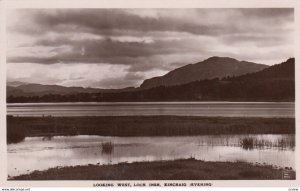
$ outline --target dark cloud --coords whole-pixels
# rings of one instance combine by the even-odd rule
[[[18,31],[25,34],[34,35],[35,41],[31,44],[26,46],[35,46],[54,47],[51,51],[52,56],[31,56],[18,55],[8,56],[8,62],[29,62],[45,64],[60,63],[100,63],[135,64],[139,57],[147,57],[155,55],[180,54],[203,51],[209,46],[209,42],[197,39],[198,35],[203,35],[222,40],[224,43],[233,44],[246,42],[259,43],[260,46],[267,45],[277,45],[287,43],[282,32],[289,32],[282,25],[278,25],[278,22],[288,23],[292,17],[294,9],[284,8],[282,9],[190,9],[194,14],[194,20],[168,16],[168,14],[186,9],[160,9],[159,13],[157,17],[148,17],[130,13],[130,10],[116,9],[63,9],[53,10],[45,9],[21,10],[21,15],[29,19],[33,23],[30,25],[18,24],[9,29],[13,31]],[[110,39],[126,35],[140,37],[149,33],[154,39],[153,43],[137,42],[122,42]],[[66,34],[71,31],[78,33],[79,38],[83,32],[96,33],[105,39],[76,40],[68,38]],[[181,40],[166,40],[169,31],[178,32],[177,37]],[[39,32],[44,33],[52,32],[56,34],[55,38],[44,37],[40,35],[35,35]],[[233,20],[224,20],[224,23],[215,22],[216,18],[222,19],[221,15],[227,15],[228,19],[235,19]],[[182,39],[181,33],[191,33],[188,40]],[[67,52],[61,51],[61,46],[68,46],[72,49]],[[209,22],[196,22],[208,19],[212,19],[211,23]],[[212,14],[221,16],[210,18]],[[158,40],[157,39],[159,35],[163,36]],[[159,31],[165,33],[153,33]],[[271,21],[277,22],[273,25]]]
[[[287,38],[286,36],[279,35],[275,33],[276,34],[239,34],[227,35],[219,37],[220,40],[227,44],[232,44],[232,45],[244,43],[255,43],[259,46],[262,47],[273,46],[277,46],[281,45],[286,44]]]
[[[196,25],[192,22],[185,22],[177,19],[165,17],[153,18],[146,17],[130,14],[120,9],[83,9],[75,10],[70,9],[66,10],[33,10],[29,16],[29,17],[39,28],[23,27],[16,26],[13,30],[19,30],[24,33],[44,33],[49,30],[55,30],[59,32],[63,32],[67,30],[83,30],[93,32],[99,34],[104,34],[109,35],[116,30],[129,30],[146,32],[149,31],[177,31],[188,32],[196,34],[210,34],[222,31],[222,27],[216,26],[212,27],[208,25],[202,25],[200,24]],[[173,10],[164,10],[168,12]]]
[[[278,18],[282,18],[284,19],[288,18],[291,20],[295,19],[294,18],[294,9],[292,8],[255,8],[251,9],[247,8],[242,8],[244,9],[238,9],[242,12],[241,13],[248,17],[255,18],[264,19],[268,19],[277,20]],[[274,19],[275,17],[276,19]]]
[[[155,31],[167,31],[188,32],[194,34],[209,35],[213,35],[236,32],[239,30],[249,30],[248,25],[239,26],[230,23],[234,23],[243,22],[244,20],[257,22],[257,18],[262,22],[278,22],[286,21],[288,19],[293,21],[293,9],[289,8],[260,8],[256,9],[190,9],[199,14],[193,19],[211,19],[207,17],[207,15],[213,13],[217,15],[220,14],[231,13],[232,17],[237,16],[236,21],[228,20],[223,25],[204,22],[195,22],[192,20],[168,17],[168,13],[184,10],[186,9],[160,9],[159,11],[165,13],[162,15],[158,14],[158,16],[154,18],[150,17],[144,17],[134,14],[130,14],[130,9],[65,9],[47,10],[34,9],[30,11],[26,10],[22,11],[24,15],[33,21],[38,27],[34,27],[21,25],[15,26],[14,30],[19,30],[25,33],[44,33],[49,30],[56,30],[59,32],[64,32],[67,30],[74,30],[94,32],[98,34],[111,35],[115,34],[118,30],[125,31],[140,31],[144,32]],[[259,28],[254,29],[252,30],[259,30]]]
[[[55,64],[95,64],[122,65],[126,67],[127,74],[122,78],[109,78],[99,81],[90,81],[91,86],[100,87],[117,87],[134,85],[146,77],[145,72],[160,71],[168,71],[190,63],[194,63],[211,56],[227,56],[243,60],[273,63],[274,60],[283,60],[292,55],[294,9],[290,8],[239,8],[237,9],[21,9],[15,11],[15,19],[7,17],[7,33],[9,50],[7,56],[7,63],[34,63],[49,66]],[[81,76],[74,75],[65,80],[69,83],[85,79]]]
[[[38,55],[25,57],[23,56],[7,57],[8,62],[19,63],[26,62],[44,64],[67,63],[106,63],[115,64],[130,65],[131,67],[130,71],[141,71],[150,70],[154,68],[167,69],[161,61],[153,58],[157,55],[165,56],[172,54],[185,54],[193,52],[196,54],[204,50],[207,45],[198,45],[201,43],[196,40],[185,39],[181,40],[161,41],[155,41],[151,43],[137,42],[125,42],[115,41],[108,38],[103,40],[85,40],[75,41],[67,39],[59,38],[52,40],[48,40],[44,39],[40,41],[35,42],[35,46],[54,47],[60,47],[50,50],[53,52],[61,50],[63,46],[69,46],[73,47],[69,51],[52,55],[47,57]]]

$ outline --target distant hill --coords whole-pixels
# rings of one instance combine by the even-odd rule
[[[135,88],[114,89],[103,89],[93,88],[73,87],[68,87],[56,85],[45,85],[39,84],[16,82],[12,82],[14,83],[8,83],[7,90],[7,96],[41,96],[51,94],[67,95],[79,93],[95,93],[106,92],[125,91],[129,91],[134,89]]]
[[[206,80],[210,79],[236,76],[239,76],[244,74],[256,72],[268,67],[267,65],[252,63],[254,62],[240,61],[232,58],[224,57],[212,57],[200,62],[194,64],[190,64],[176,69],[166,74],[166,75],[145,80],[140,87],[146,89],[161,86],[171,86],[184,84],[189,83],[195,81]]]
[[[26,97],[22,96],[11,96],[7,98],[7,102],[57,102],[74,101],[88,102],[131,101],[212,101],[295,101],[295,58],[291,58],[283,63],[271,66],[260,71],[235,77],[228,77],[197,81],[181,85],[169,86],[163,86],[147,89],[135,89],[135,91],[88,93],[82,93],[66,95],[51,95]]]
[[[18,86],[27,84],[29,84],[25,82],[15,81],[9,82],[11,81],[7,82],[7,86],[14,87],[18,87]]]
[[[261,71],[236,77],[225,77],[221,79],[216,78],[211,80],[205,80],[193,82],[187,84],[167,87],[163,86],[144,90],[137,93],[132,92],[124,93],[119,95],[115,94],[111,94],[105,98],[112,100],[120,100],[120,98],[130,101],[136,100],[143,101],[295,101],[295,58],[291,58],[284,62],[268,67]]]
[[[88,93],[95,93],[100,92],[100,89],[89,88],[77,87],[67,87],[56,85],[51,85],[33,84],[23,84],[15,87],[9,86],[7,86],[7,95],[36,95],[55,94],[62,94],[60,95],[68,94],[72,94],[81,92]]]
[[[195,81],[206,79],[212,79],[217,77],[236,76],[247,73],[259,71],[269,66],[243,61],[238,61],[232,58],[222,57],[213,57],[195,64],[190,64],[176,69],[161,77],[157,77],[150,79],[144,81],[140,88],[145,89],[161,86],[166,86],[179,85],[189,83]],[[120,89],[102,89],[94,88],[72,87],[67,87],[56,85],[45,85],[41,84],[29,83],[17,81],[7,82],[7,96],[41,96],[51,94],[63,95],[67,95],[79,93],[104,93],[119,92],[136,91],[140,89],[138,88],[131,87]]]

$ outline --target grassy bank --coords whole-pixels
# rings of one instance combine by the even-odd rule
[[[88,117],[17,117],[7,116],[7,139],[8,143],[19,142],[27,136],[42,136],[49,137],[57,135],[90,135],[113,136],[173,136],[196,135],[231,134],[295,134],[295,118],[252,118],[230,117],[208,117],[174,116],[110,116]]]
[[[152,162],[139,162],[128,164],[129,163],[124,163],[113,165],[92,165],[58,168],[54,168],[44,171],[36,171],[28,175],[22,175],[11,179],[14,180],[254,180],[277,179],[282,179],[284,169],[276,169],[271,166],[262,166],[241,162],[206,162],[193,159],[181,159],[183,160]],[[291,179],[295,179],[295,171],[290,171]]]

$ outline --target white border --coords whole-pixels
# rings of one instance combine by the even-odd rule
[[[36,0],[0,0],[0,25],[1,29],[0,44],[1,48],[0,49],[0,103],[1,107],[0,112],[0,187],[64,187],[68,186],[75,187],[92,187],[94,183],[105,182],[107,183],[111,181],[7,181],[7,170],[6,166],[7,162],[6,155],[6,85],[6,62],[5,57],[6,53],[5,22],[5,13],[7,9],[24,8],[275,8],[284,7],[295,8],[295,53],[296,63],[299,59],[300,42],[300,38],[298,34],[300,30],[299,26],[300,14],[300,1],[294,0],[186,0],[182,1],[170,0],[54,0],[50,1]],[[299,178],[300,170],[299,162],[296,164],[297,180],[278,180],[274,181],[262,180],[255,181],[249,180],[203,181],[198,182],[211,182],[215,188],[215,186],[220,187],[220,186],[231,187],[241,186],[256,187],[256,186],[263,187],[284,187],[299,186],[300,184]],[[299,96],[300,66],[296,64],[296,146],[296,161],[299,161],[299,151],[298,141],[300,138],[297,128],[299,125],[300,119],[298,118]],[[140,181],[116,181],[119,182],[142,182]],[[162,181],[165,182],[180,182],[178,181]],[[195,181],[183,181],[187,183]]]

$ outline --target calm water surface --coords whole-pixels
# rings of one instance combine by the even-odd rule
[[[217,136],[195,136],[173,137],[113,137],[91,136],[60,136],[54,137],[50,140],[46,140],[42,137],[26,138],[22,143],[12,144],[8,144],[8,176],[14,176],[28,173],[35,170],[45,170],[52,167],[94,164],[115,164],[121,162],[150,161],[176,159],[194,157],[199,160],[212,161],[243,161],[247,162],[276,165],[280,167],[295,167],[294,146],[281,148],[276,147],[256,148],[250,150],[244,149],[240,146],[240,140],[246,137],[251,137],[257,140],[263,140],[274,145],[283,140],[288,146],[290,141],[294,140],[294,135],[219,135]],[[112,151],[108,153],[102,151],[102,143],[112,142],[114,146]]]
[[[41,116],[45,115],[58,116],[106,116],[139,115],[170,115],[193,116],[204,116],[245,117],[295,117],[295,104],[292,102],[105,102],[103,103],[28,103],[21,103],[7,104],[7,114],[17,116]]]

